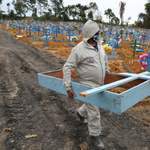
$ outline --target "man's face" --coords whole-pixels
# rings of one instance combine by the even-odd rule
[[[99,30],[92,38],[92,39],[94,42],[98,42],[100,37],[100,35]]]

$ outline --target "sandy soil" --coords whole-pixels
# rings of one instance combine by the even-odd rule
[[[0,149],[7,150],[76,150],[94,150],[95,148],[91,145],[88,133],[87,126],[81,125],[75,114],[76,110],[83,103],[77,100],[71,100],[65,96],[56,92],[43,88],[38,85],[37,73],[53,70],[61,69],[72,48],[68,46],[68,43],[56,42],[48,41],[51,46],[47,47],[41,46],[46,42],[31,42],[29,37],[28,39],[23,31],[23,38],[16,39],[16,34],[19,31],[10,31],[11,35],[8,31],[4,31],[2,24],[0,28],[0,103]],[[108,111],[101,109],[102,131],[101,136],[100,136],[106,147],[105,150],[150,150],[150,97],[148,97],[125,112],[120,115],[117,115]],[[127,56],[132,57],[133,51],[127,43],[121,42],[122,49],[115,49],[114,54],[119,55],[119,60],[111,59],[109,61],[110,70],[112,73],[119,72],[128,72],[122,65],[122,61],[135,73],[143,72],[137,58],[135,59],[128,59],[121,55],[119,51],[121,51]],[[145,53],[149,52],[149,47],[146,47]],[[107,50],[106,52],[109,56],[112,52]],[[144,53],[139,52],[136,55],[136,57]],[[81,36],[80,41],[83,40]]]

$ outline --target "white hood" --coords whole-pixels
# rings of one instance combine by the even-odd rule
[[[98,24],[97,23],[92,21],[93,20],[89,20],[84,24],[83,31],[83,41],[87,43],[88,40],[92,37],[100,30]]]

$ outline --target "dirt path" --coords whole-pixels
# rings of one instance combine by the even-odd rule
[[[38,49],[23,43],[15,39],[0,26],[0,150],[73,150],[95,150],[95,148],[91,145],[87,127],[80,124],[75,114],[76,109],[83,103],[77,100],[70,100],[65,96],[50,90],[43,88],[38,85],[37,73],[42,72],[59,69],[63,66],[64,62],[51,54]],[[149,127],[150,119],[149,120],[150,112],[150,105],[142,106],[133,107],[121,115],[117,115],[113,113],[101,109],[102,125],[103,129],[101,134],[101,138],[105,145],[107,150],[150,150],[150,125]]]

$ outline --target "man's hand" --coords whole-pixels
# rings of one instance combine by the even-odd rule
[[[73,95],[74,96],[76,96],[72,89],[71,89],[67,91],[68,95],[68,96],[70,99],[74,99]]]

